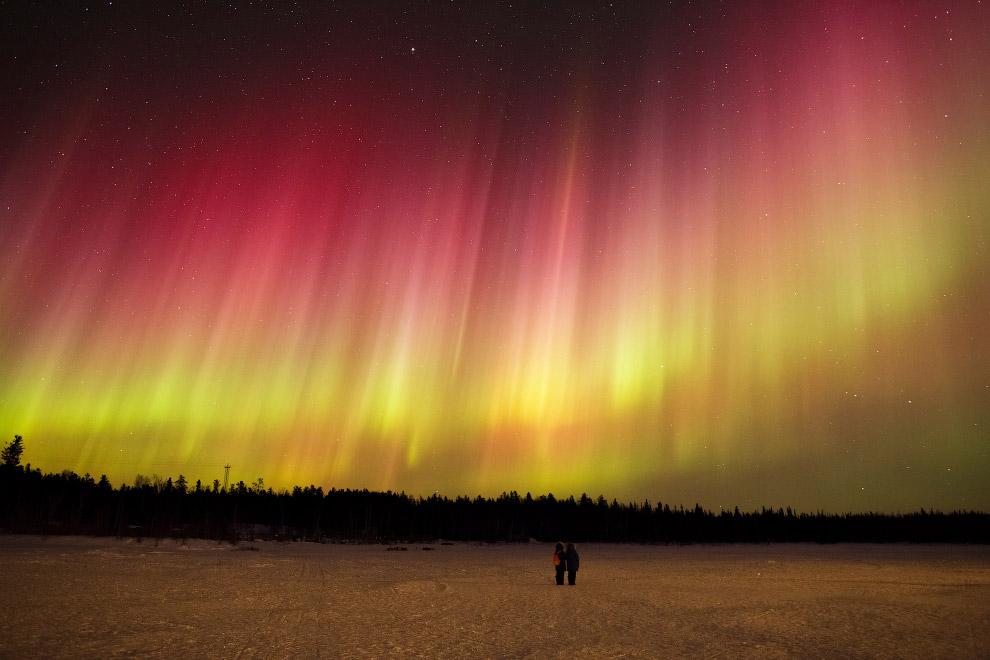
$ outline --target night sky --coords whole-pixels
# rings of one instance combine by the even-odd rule
[[[491,496],[510,490],[745,509],[785,506],[812,511],[990,510],[990,6],[985,2],[567,2],[546,6],[525,2],[115,2],[0,3],[0,439],[25,436],[24,461],[46,471],[72,470],[131,484],[136,473],[220,481],[229,462],[231,479],[285,489],[297,485]]]

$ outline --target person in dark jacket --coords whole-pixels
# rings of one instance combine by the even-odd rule
[[[556,573],[556,585],[564,585],[564,574],[567,566],[566,561],[566,555],[562,543],[557,543],[556,546],[553,557],[553,561]]]
[[[568,543],[565,555],[565,559],[569,585],[575,585],[576,576],[579,566],[579,556],[573,543]]]

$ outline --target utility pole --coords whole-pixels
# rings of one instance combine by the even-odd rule
[[[223,490],[226,491],[228,487],[228,480],[229,476],[230,464],[227,464],[224,466],[225,470],[223,486]]]

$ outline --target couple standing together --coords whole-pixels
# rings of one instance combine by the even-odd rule
[[[567,543],[566,552],[562,543],[557,543],[553,557],[553,561],[556,573],[556,585],[564,585],[564,573],[567,572],[568,580],[568,585],[575,585],[576,575],[579,565],[579,557],[577,552],[573,543]]]

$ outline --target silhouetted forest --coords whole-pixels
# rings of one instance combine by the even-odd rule
[[[504,493],[496,498],[411,497],[403,493],[324,489],[313,486],[278,492],[265,488],[261,479],[249,486],[242,481],[224,490],[216,480],[212,485],[137,475],[134,485],[114,489],[104,475],[98,480],[66,471],[60,474],[42,474],[40,470],[7,464],[0,466],[0,531],[9,533],[110,535],[161,538],[202,538],[234,541],[259,538],[329,542],[405,542],[446,540],[472,542],[558,541],[622,543],[839,542],[919,542],[990,543],[990,515],[976,512],[920,512],[902,515],[797,513],[789,509],[713,513],[698,506],[686,509],[665,504],[607,502],[602,496],[558,499],[551,495]]]

